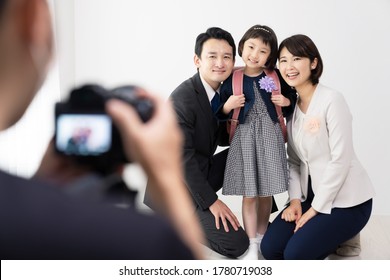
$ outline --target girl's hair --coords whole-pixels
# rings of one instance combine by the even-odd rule
[[[287,48],[288,51],[293,55],[298,57],[302,57],[309,58],[310,62],[312,62],[317,58],[317,64],[316,68],[311,70],[311,74],[310,79],[313,85],[319,84],[319,78],[321,77],[323,70],[323,62],[319,52],[316,46],[312,40],[306,35],[298,34],[299,35],[294,35],[282,41],[279,47],[278,56],[280,58],[280,53],[283,48]]]
[[[262,40],[264,44],[269,45],[271,50],[270,54],[266,63],[265,67],[271,70],[275,68],[277,59],[278,45],[277,38],[275,33],[270,27],[263,25],[255,25],[247,30],[241,39],[238,46],[238,53],[241,58],[243,49],[245,42],[249,39],[254,38],[258,38]]]

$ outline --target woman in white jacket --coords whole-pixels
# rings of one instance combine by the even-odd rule
[[[261,249],[263,256],[267,259],[323,259],[336,250],[338,245],[350,239],[361,231],[368,221],[371,214],[374,189],[368,175],[356,157],[353,146],[352,135],[352,117],[344,97],[338,92],[319,83],[323,68],[322,60],[317,48],[310,38],[304,35],[295,35],[284,40],[279,46],[279,66],[281,74],[286,82],[297,90],[298,96],[297,107],[287,123],[288,133],[288,159],[290,176],[288,189],[289,197],[289,202],[287,206],[277,217],[270,226],[263,239]]]

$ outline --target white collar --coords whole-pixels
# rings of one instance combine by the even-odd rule
[[[203,78],[201,74],[199,73],[201,80],[202,83],[206,91],[209,101],[210,103],[211,101],[214,96],[216,91],[219,92],[220,88],[220,87],[215,91]]]

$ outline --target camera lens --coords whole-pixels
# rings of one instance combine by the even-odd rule
[[[119,87],[112,90],[112,97],[120,99],[128,103],[133,106],[142,120],[143,122],[147,122],[151,117],[153,113],[153,105],[151,101],[147,99],[139,98],[136,93],[137,87],[133,86],[122,86],[124,87]]]

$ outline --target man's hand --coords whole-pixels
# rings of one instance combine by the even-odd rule
[[[226,232],[229,232],[227,221],[229,221],[233,228],[237,231],[240,226],[239,220],[237,218],[226,204],[221,201],[221,200],[217,199],[209,208],[212,214],[213,214],[215,218],[216,228],[220,230],[220,218],[222,221],[222,223]]]

